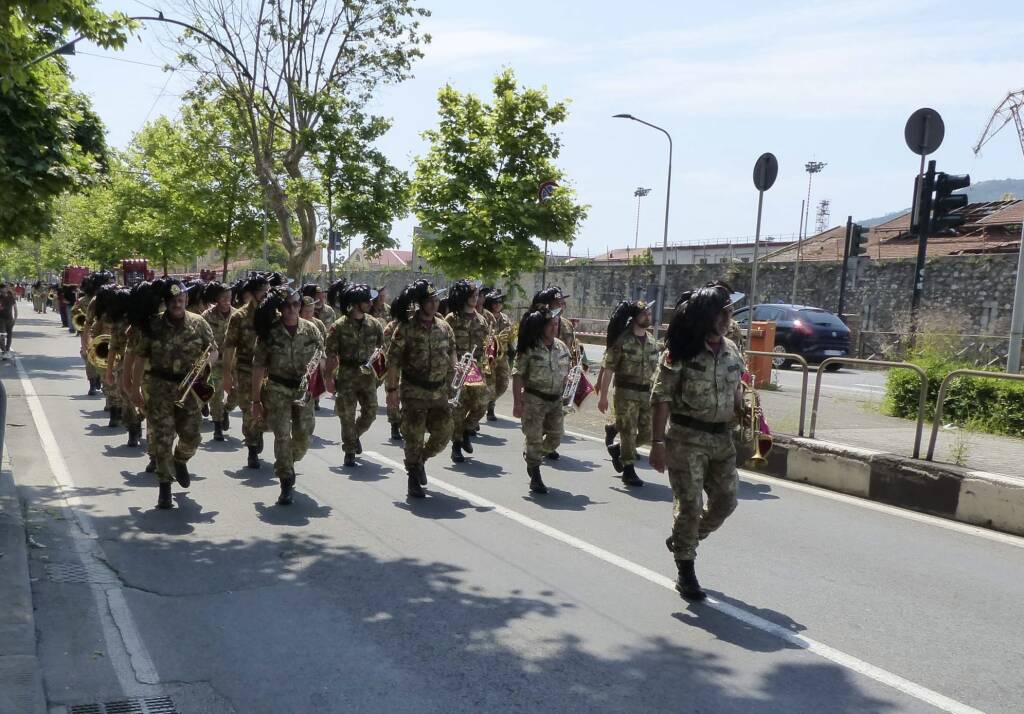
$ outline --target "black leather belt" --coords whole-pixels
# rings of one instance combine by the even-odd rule
[[[561,399],[562,394],[549,394],[530,387],[524,387],[524,392],[550,402],[556,401]]]
[[[650,392],[651,388],[651,383],[637,383],[616,379],[614,382],[614,386],[618,389],[626,389],[643,392]]]
[[[671,414],[671,423],[681,426],[690,428],[708,433],[715,434],[725,433],[729,429],[729,424],[724,422],[706,422],[686,415],[678,414]]]
[[[402,375],[402,381],[425,390],[435,390],[440,388],[445,385],[445,380],[435,381],[427,381],[403,372]]]
[[[291,389],[299,389],[302,380],[283,377],[278,375],[271,374],[267,377],[270,381]]]
[[[150,367],[149,374],[154,377],[170,382],[180,383],[185,378],[186,374],[178,374]]]

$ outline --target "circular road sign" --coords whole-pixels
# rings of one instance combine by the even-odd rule
[[[920,108],[909,117],[905,126],[905,140],[910,150],[916,154],[923,156],[930,154],[937,150],[942,143],[944,136],[944,123],[938,112],[930,108]]]
[[[763,192],[768,190],[773,186],[778,174],[778,163],[776,158],[772,153],[768,152],[761,155],[755,163],[753,174],[753,181],[757,190]]]

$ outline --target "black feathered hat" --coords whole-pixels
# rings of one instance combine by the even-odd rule
[[[542,307],[535,310],[526,312],[520,322],[516,349],[517,353],[523,353],[535,346],[542,339],[544,329],[548,322],[556,316],[546,308]]]
[[[210,281],[203,289],[202,296],[202,300],[207,303],[215,303],[225,291],[232,290],[228,286],[217,281]]]
[[[448,305],[452,312],[462,313],[470,297],[479,289],[477,284],[470,280],[462,279],[453,284],[450,288],[448,294]]]

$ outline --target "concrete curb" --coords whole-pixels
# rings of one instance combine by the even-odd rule
[[[0,610],[0,714],[44,714],[47,710],[40,665],[37,658],[31,588],[29,576],[26,531],[9,462],[5,457],[3,467],[0,471],[0,602],[4,603]]]
[[[1004,476],[823,441],[777,435],[768,461],[760,467],[747,469],[780,478],[814,485],[859,497],[1024,537],[1024,478]]]

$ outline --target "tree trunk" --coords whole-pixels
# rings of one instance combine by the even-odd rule
[[[222,278],[222,282],[227,282],[228,266],[229,259],[228,254],[229,246],[229,242],[230,241],[226,240],[223,247],[223,261]]]

